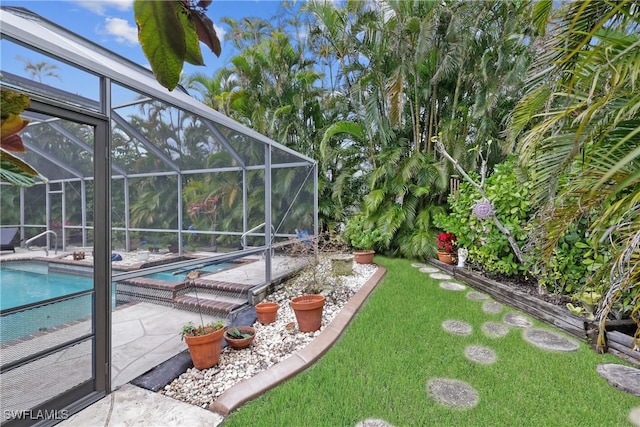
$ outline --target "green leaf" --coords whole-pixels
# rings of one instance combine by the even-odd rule
[[[31,174],[26,172],[19,167],[15,163],[8,161],[6,161],[3,156],[2,160],[0,160],[0,178],[5,181],[17,186],[22,186],[27,187],[31,186],[35,184],[35,177]]]
[[[145,55],[149,62],[158,82],[169,90],[173,90],[178,82],[187,53],[184,28],[178,15],[183,11],[181,3],[174,1],[154,1],[134,0],[134,14],[138,29],[139,40]]]
[[[421,24],[420,19],[414,16],[410,18],[407,22],[406,27],[410,33],[418,33],[420,30]]]
[[[186,54],[185,57],[186,62],[191,64],[200,66],[205,65],[202,55],[199,42],[198,34],[196,33],[196,29],[191,17],[191,12],[186,11],[178,14],[181,21],[185,37]]]

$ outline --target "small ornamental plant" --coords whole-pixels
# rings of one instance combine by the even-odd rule
[[[198,326],[195,325],[191,322],[189,322],[183,326],[180,334],[183,338],[186,336],[194,337],[195,336],[202,336],[223,328],[224,326],[224,322],[220,320],[211,323]]]
[[[439,251],[443,251],[447,253],[451,253],[455,252],[456,244],[456,240],[455,235],[451,233],[447,233],[443,232],[438,234],[437,238],[438,248]]]
[[[180,334],[182,338],[187,337],[203,336],[221,329],[224,327],[224,320],[217,320],[208,324],[204,323],[201,307],[196,289],[195,287],[194,289],[196,296],[197,305],[200,317],[200,325],[196,326],[190,321],[182,327]],[[187,272],[185,279],[186,282],[193,286],[196,279],[198,279],[201,275],[201,271],[195,269]]]
[[[246,332],[242,331],[236,327],[234,327],[227,330],[226,333],[227,336],[232,339],[245,339],[250,338],[253,334],[253,332]]]

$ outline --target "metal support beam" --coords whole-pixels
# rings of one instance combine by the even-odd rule
[[[117,123],[123,130],[126,133],[130,136],[136,139],[141,143],[150,151],[161,160],[170,168],[174,171],[179,172],[181,168],[161,150],[147,139],[145,136],[132,126],[130,125],[128,121],[118,114],[112,111],[111,119]]]

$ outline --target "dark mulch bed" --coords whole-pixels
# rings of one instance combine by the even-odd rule
[[[559,306],[565,307],[567,303],[572,302],[572,300],[569,296],[549,293],[545,290],[542,294],[539,292],[538,281],[531,277],[517,276],[508,276],[497,273],[493,273],[485,271],[478,266],[473,264],[466,266],[475,273],[509,286],[511,286],[518,291],[552,304]]]

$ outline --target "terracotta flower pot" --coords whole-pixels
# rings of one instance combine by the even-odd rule
[[[325,301],[325,296],[318,294],[309,294],[296,297],[291,300],[291,306],[294,311],[298,325],[298,329],[302,332],[312,332],[320,329],[322,321],[322,314]]]
[[[438,259],[442,262],[448,264],[454,264],[455,256],[455,254],[446,252],[444,251],[438,251]]]
[[[275,322],[277,317],[277,313],[279,308],[279,304],[275,302],[263,302],[256,304],[255,308],[257,315],[258,321],[262,324],[269,324]]]
[[[237,326],[237,327],[230,327],[225,330],[224,337],[227,343],[231,348],[236,349],[243,349],[249,347],[253,341],[255,337],[255,328],[248,326]],[[228,335],[234,328],[237,328],[241,333],[246,334],[250,334],[250,337],[244,338],[233,338]]]
[[[185,335],[184,338],[187,345],[195,368],[200,370],[209,368],[219,363],[222,346],[222,340],[224,332],[224,328],[221,328],[204,335],[193,336]]]
[[[361,264],[372,264],[375,253],[375,251],[371,250],[364,250],[360,251],[355,251],[353,252],[355,259],[356,263]]]

